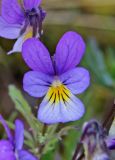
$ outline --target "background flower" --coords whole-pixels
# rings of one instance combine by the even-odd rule
[[[42,21],[44,20],[46,13],[40,6],[41,0],[24,0],[19,4],[18,0],[12,0],[9,4],[9,0],[2,0],[2,12],[0,18],[0,36],[5,38],[12,39],[18,39],[14,45],[13,50],[8,53],[10,54],[14,52],[21,52],[23,42],[27,39],[31,37],[40,37],[42,32]]]
[[[15,133],[14,138],[12,135],[10,130],[2,116],[0,114],[0,121],[5,129],[8,137],[8,140],[0,140],[0,160],[18,160],[16,159],[23,160],[37,160],[34,156],[27,151],[22,149],[23,145],[24,137],[24,128],[23,124],[20,120],[16,120],[15,123]]]
[[[77,146],[75,153],[73,157],[73,160],[81,159],[90,160],[110,160],[110,156],[109,149],[110,149],[108,145],[106,140],[108,139],[106,134],[105,133],[105,129],[103,129],[103,127],[95,120],[90,120],[89,122],[85,122],[83,126],[83,129],[79,144]]]
[[[84,112],[84,106],[82,102],[78,98],[73,95],[75,94],[79,94],[83,92],[89,85],[90,78],[89,73],[85,68],[79,67],[75,68],[75,66],[79,64],[81,60],[85,50],[85,44],[83,40],[80,35],[74,32],[66,32],[60,40],[56,48],[56,51],[53,60],[51,61],[50,55],[48,51],[44,45],[39,41],[35,39],[30,39],[25,42],[22,49],[22,55],[24,59],[27,64],[33,71],[26,73],[24,77],[23,84],[24,90],[34,97],[41,97],[46,95],[41,104],[38,111],[38,119],[43,122],[50,124],[54,123],[63,122],[74,121],[79,119],[83,116]]]

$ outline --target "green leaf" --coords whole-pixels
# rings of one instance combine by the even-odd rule
[[[108,87],[112,87],[114,86],[114,82],[108,70],[107,71],[107,67],[105,61],[103,52],[99,49],[97,42],[94,39],[90,39],[89,43],[87,45],[87,52],[84,58],[85,58],[85,61],[87,66],[92,73],[92,74],[94,78],[94,82],[96,79],[96,82],[100,83],[100,84],[105,86]]]
[[[58,143],[59,140],[57,138],[53,138],[47,143],[46,143],[44,147],[43,154],[45,154],[51,151],[55,148],[57,143]]]
[[[39,119],[36,119],[31,110],[31,107],[28,103],[24,98],[20,91],[15,87],[15,86],[11,85],[9,87],[9,94],[11,98],[14,103],[17,110],[21,113],[28,123],[31,128],[33,133],[34,133],[34,137],[36,141],[36,136],[37,138],[39,133],[40,133],[42,126],[42,124],[37,120]]]

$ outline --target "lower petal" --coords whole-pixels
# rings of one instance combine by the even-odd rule
[[[5,21],[1,16],[0,18],[0,37],[2,37],[10,39],[15,39],[19,36],[21,28],[21,26],[20,25],[10,24]]]
[[[68,90],[69,89],[64,88],[64,91],[61,90],[56,92],[54,91],[50,88],[46,96],[40,106],[40,107],[38,111],[38,118],[41,122],[49,124],[52,124],[61,122],[63,123],[71,121],[75,121],[81,118],[83,115],[85,111],[83,103]]]

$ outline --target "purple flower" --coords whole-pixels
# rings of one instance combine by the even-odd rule
[[[83,92],[89,85],[90,78],[89,73],[85,68],[79,67],[75,68],[75,66],[79,64],[81,60],[85,50],[85,44],[83,40],[79,34],[70,31],[64,34],[64,35],[60,40],[56,48],[55,55],[51,61],[50,55],[47,49],[41,42],[34,38],[29,39],[23,44],[22,51],[22,55],[27,65],[33,70],[26,73],[23,80],[23,86],[24,90],[34,97],[41,97],[46,95],[41,104],[39,108],[38,115],[38,119],[44,123],[53,124],[53,123],[73,121],[80,119],[84,113],[84,104],[73,94],[79,94]]]
[[[18,0],[10,0],[12,1],[6,0],[2,0],[2,7],[0,19],[0,37],[2,37],[10,39],[17,39],[16,44],[15,42],[13,49],[7,54],[10,54],[14,52],[21,52],[23,42],[27,39],[33,37],[40,37],[42,33],[42,22],[44,19],[46,15],[46,13],[40,6],[41,0],[22,0],[19,4]]]
[[[22,149],[23,145],[24,137],[24,128],[23,124],[20,120],[16,120],[15,123],[15,136],[13,137],[10,130],[2,116],[0,114],[0,121],[4,127],[6,131],[8,138],[8,140],[0,140],[0,160],[18,160],[16,159],[21,160],[37,160],[37,158],[36,158],[31,154],[27,151]]]

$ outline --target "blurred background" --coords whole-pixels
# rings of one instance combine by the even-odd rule
[[[102,122],[103,122],[106,117],[107,113],[111,110],[115,96],[115,0],[51,0],[43,0],[42,6],[47,12],[47,16],[44,22],[43,26],[44,34],[42,38],[42,42],[47,46],[51,54],[55,53],[55,48],[58,41],[61,36],[67,31],[73,30],[81,34],[85,41],[87,46],[86,52],[84,57],[80,65],[84,66],[90,71],[91,79],[91,84],[87,91],[81,95],[77,95],[82,99],[86,107],[86,113],[84,117],[79,121],[73,123],[65,124],[66,125],[73,125],[80,126],[80,129],[83,123],[91,118],[95,118]],[[12,47],[15,41],[0,38],[0,112],[4,115],[6,119],[10,118],[12,119],[15,114],[15,110],[14,105],[8,95],[8,84],[14,84],[23,91],[22,87],[22,83],[23,75],[28,69],[22,59],[21,54],[17,53],[9,56],[6,54]],[[74,151],[81,132],[80,130],[71,130],[68,134],[63,137],[63,141],[60,141],[57,145],[52,145],[52,149],[47,154],[43,156],[43,160],[70,160]],[[25,97],[33,107],[38,104],[38,100],[28,96],[27,94],[23,92]]]

